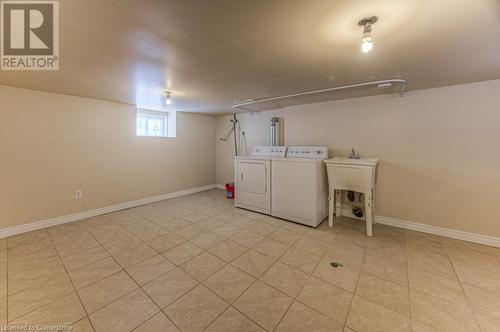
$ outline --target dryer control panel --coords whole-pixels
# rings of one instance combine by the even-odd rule
[[[254,146],[252,150],[251,156],[254,157],[285,157],[287,149],[287,147],[285,146]]]
[[[321,160],[324,159],[328,159],[328,148],[325,146],[294,146],[288,147],[287,154],[287,158],[298,158],[313,159],[317,159]]]

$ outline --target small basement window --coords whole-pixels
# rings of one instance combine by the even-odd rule
[[[169,112],[162,112],[142,110],[137,110],[136,125],[136,136],[162,137],[169,137],[169,123],[168,125],[169,117]]]

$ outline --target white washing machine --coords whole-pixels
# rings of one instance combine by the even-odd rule
[[[271,166],[274,158],[284,158],[286,154],[287,148],[283,146],[257,146],[252,149],[251,157],[235,157],[235,163],[234,167],[235,173],[235,197],[234,206],[267,214],[271,214],[271,175],[272,171]]]
[[[296,146],[287,148],[286,158],[274,159],[272,163],[272,177],[271,184],[272,188],[271,207],[271,215],[313,227],[317,227],[328,215],[328,187],[326,171],[324,160],[328,159],[328,151],[327,147],[321,146],[312,146],[304,147]]]

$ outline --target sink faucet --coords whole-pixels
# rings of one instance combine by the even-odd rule
[[[360,159],[360,157],[358,153],[357,155],[354,148],[352,148],[352,150],[351,154],[349,154],[348,158],[351,159]]]

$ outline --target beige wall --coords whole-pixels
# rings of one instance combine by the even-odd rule
[[[377,191],[377,214],[409,221],[500,237],[500,155],[498,147],[500,140],[500,80],[409,92],[402,98],[391,96],[379,96],[288,107],[284,109],[285,145],[328,145],[332,156],[345,156],[353,146],[363,156],[372,156],[381,158]],[[217,183],[224,183],[232,179],[232,161],[222,144],[217,142]],[[244,129],[249,133],[267,131],[267,123],[251,120],[250,115],[245,115]],[[220,129],[227,121],[227,117],[219,117],[217,125],[217,136],[221,135]]]
[[[207,116],[184,113],[177,113],[177,138],[157,138],[135,137],[135,108],[129,105],[0,86],[0,228],[12,226],[162,194],[215,183],[215,118]],[[83,199],[78,201],[73,200],[74,190],[83,190]]]

